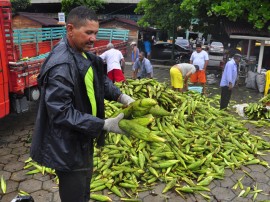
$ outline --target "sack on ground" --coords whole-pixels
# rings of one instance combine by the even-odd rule
[[[209,84],[213,84],[217,83],[217,80],[215,75],[214,74],[210,74],[208,75],[207,76],[207,83]]]
[[[248,106],[248,104],[246,103],[242,104],[238,104],[233,106],[233,108],[235,108],[237,113],[238,113],[239,116],[244,117],[245,117],[245,115],[244,108]]]
[[[256,77],[256,81],[258,89],[259,92],[262,93],[264,92],[265,86],[266,81],[265,74],[257,74]]]
[[[249,88],[257,90],[255,89],[257,89],[256,78],[257,73],[250,71],[248,71],[248,75],[246,79],[246,87]]]

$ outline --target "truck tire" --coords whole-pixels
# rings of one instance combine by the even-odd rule
[[[38,87],[31,87],[30,89],[26,89],[25,92],[26,95],[28,100],[32,101],[36,101],[39,100],[40,96],[40,89],[39,91]]]

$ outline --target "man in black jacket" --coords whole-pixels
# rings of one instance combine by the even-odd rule
[[[121,93],[119,89],[109,80],[104,71],[102,59],[90,53],[89,52],[95,40],[99,27],[98,19],[95,13],[82,5],[72,10],[69,14],[67,20],[67,34],[52,51],[42,66],[38,81],[41,91],[41,98],[31,146],[31,157],[36,161],[42,165],[55,169],[59,179],[59,193],[62,202],[84,202],[89,201],[90,189],[90,183],[92,175],[93,163],[93,149],[95,140],[98,146],[103,146],[105,141],[105,132],[123,133],[118,125],[119,121],[123,118],[123,113],[115,118],[104,119],[104,99],[119,101],[125,105],[128,105],[135,100],[127,95]]]

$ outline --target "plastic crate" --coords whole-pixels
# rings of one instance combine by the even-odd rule
[[[189,89],[187,90],[194,91],[195,91],[199,93],[202,93],[203,87],[199,86],[192,86],[187,88]]]

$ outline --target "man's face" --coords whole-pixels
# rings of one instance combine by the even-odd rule
[[[202,49],[201,47],[196,47],[196,52],[199,53],[203,50]]]
[[[86,20],[86,23],[82,26],[77,28],[72,24],[68,24],[67,27],[67,32],[68,40],[70,44],[70,46],[80,52],[88,52],[92,48],[95,41],[96,41],[96,37],[98,32],[99,27],[99,23],[96,21],[91,20]]]
[[[241,62],[241,58],[236,58],[234,59],[237,65]]]
[[[143,61],[144,57],[142,54],[139,54],[139,60],[142,61]]]

